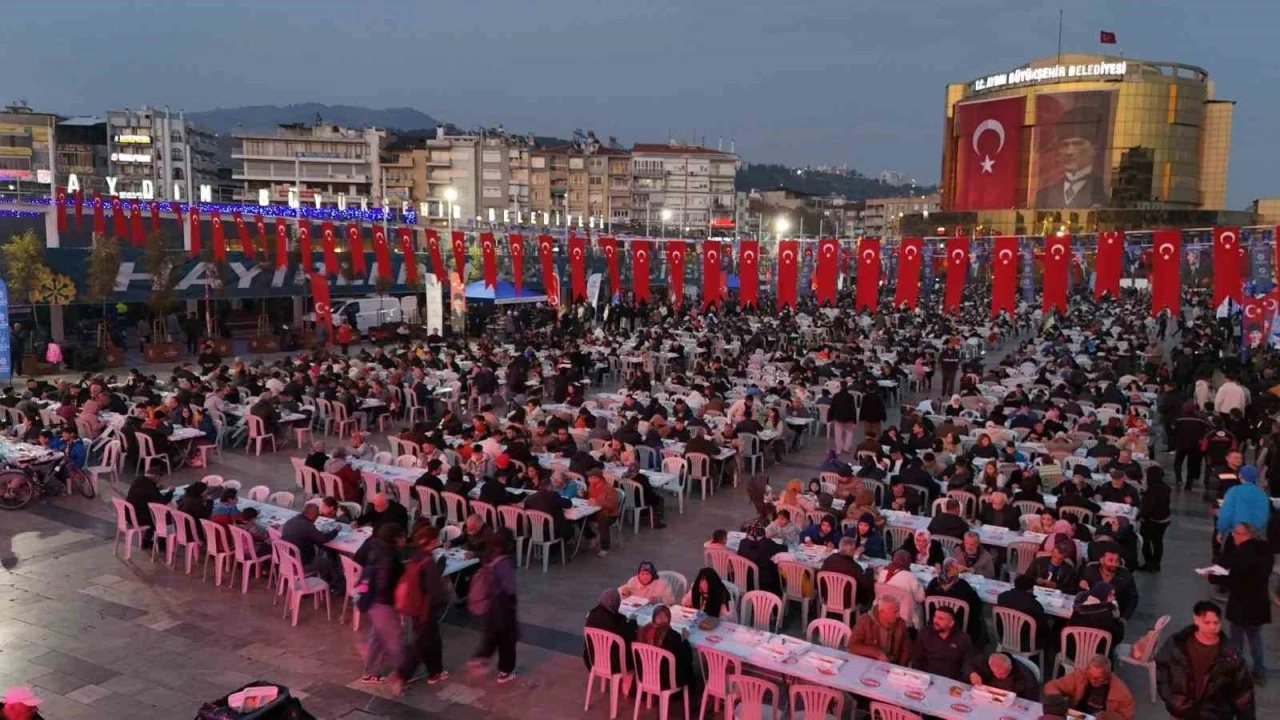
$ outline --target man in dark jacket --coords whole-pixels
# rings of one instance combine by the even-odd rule
[[[425,598],[424,609],[427,613],[410,615],[414,640],[411,653],[407,655],[398,675],[399,679],[412,678],[420,663],[426,666],[428,685],[433,685],[448,678],[449,674],[443,669],[440,622],[450,603],[451,591],[441,575],[447,560],[443,557],[438,560],[433,559],[433,553],[440,545],[438,528],[424,523],[415,528],[412,539],[412,551],[405,571],[416,569],[420,592]]]
[[[333,540],[340,532],[340,527],[334,527],[327,531],[321,531],[314,525],[319,515],[319,507],[315,504],[309,504],[303,507],[302,512],[286,521],[281,529],[281,539],[295,545],[298,549],[304,572],[308,574],[316,574],[327,581],[332,592],[339,595],[345,594],[345,582],[341,574],[335,570],[334,565],[323,545]]]
[[[848,576],[853,580],[857,604],[865,604],[872,601],[874,593],[874,575],[863,569],[856,559],[857,551],[857,541],[852,537],[846,536],[841,538],[837,552],[829,556],[823,563],[820,569],[820,573],[833,573]],[[855,598],[849,598],[847,592],[843,602],[843,607],[853,607]]]
[[[567,522],[564,515],[564,511],[572,507],[572,501],[556,492],[549,479],[544,479],[537,490],[524,501],[524,510],[546,513],[552,517],[554,536],[567,540],[573,536],[573,526]]]
[[[406,665],[400,617],[395,610],[395,590],[404,568],[399,554],[405,543],[405,528],[394,523],[383,523],[376,530],[370,541],[372,545],[363,565],[362,581],[367,579],[368,586],[365,592],[371,595],[371,605],[362,613],[370,626],[369,639],[364,649],[364,669],[361,682],[383,682],[386,676],[381,675],[383,655],[387,657],[390,667],[397,671]],[[401,688],[408,677],[396,676],[397,689]]]
[[[1181,630],[1164,643],[1156,655],[1157,685],[1159,695],[1171,717],[1187,720],[1254,720],[1256,716],[1254,685],[1244,660],[1236,648],[1230,645],[1221,629],[1222,610],[1211,601],[1199,601],[1193,608],[1193,624]]]
[[[865,438],[878,438],[880,434],[881,424],[886,421],[888,417],[883,397],[880,395],[878,386],[873,382],[868,382],[862,397],[861,405],[858,411],[859,421],[864,423]]]
[[[961,510],[959,501],[953,498],[947,498],[944,504],[944,512],[933,517],[927,528],[931,535],[941,535],[961,540],[970,528],[968,524],[960,514]]]
[[[772,559],[775,555],[788,551],[786,546],[767,539],[764,527],[757,524],[748,529],[748,535],[739,544],[738,555],[755,563],[759,570],[758,589],[781,596],[781,585],[777,566]],[[746,592],[747,586],[740,589]]]
[[[635,640],[638,630],[635,620],[624,617],[620,611],[621,597],[616,588],[609,588],[603,593],[597,606],[588,613],[585,624],[585,628],[603,630],[618,636],[623,640],[622,647],[611,658],[611,670],[615,673],[625,672],[631,666],[631,644]],[[589,670],[593,664],[592,646],[589,642],[584,642],[583,659]]]
[[[407,510],[398,502],[391,499],[383,493],[376,493],[370,504],[366,505],[363,512],[355,522],[355,526],[370,526],[376,534],[380,526],[389,523],[397,523],[403,530],[409,526]]]
[[[947,606],[939,606],[935,610],[931,624],[920,631],[913,655],[913,666],[932,674],[939,675],[958,681],[963,679],[966,664],[974,653],[972,641],[969,636],[956,626],[956,617],[953,609]]]
[[[147,528],[143,535],[142,547],[147,550],[152,546],[155,522],[147,503],[157,503],[163,505],[168,505],[174,493],[174,488],[164,491],[160,490],[155,476],[149,474],[144,476],[136,478],[131,484],[127,494],[126,501],[133,507],[139,526]]]
[[[996,601],[998,607],[1012,609],[1030,616],[1035,622],[1037,640],[1036,648],[1047,649],[1052,636],[1049,619],[1043,606],[1034,594],[1035,581],[1030,575],[1019,575],[1014,580],[1014,587],[999,594]],[[1031,639],[1026,632],[1020,641],[1025,648]]]
[[[1219,563],[1229,571],[1225,576],[1208,576],[1211,582],[1224,588],[1229,594],[1226,610],[1226,618],[1231,623],[1230,636],[1233,645],[1242,651],[1247,639],[1251,653],[1255,683],[1261,686],[1266,684],[1265,652],[1262,639],[1263,626],[1272,623],[1269,587],[1273,557],[1270,548],[1259,530],[1246,523],[1238,523],[1231,532],[1232,544],[1224,552]]]
[[[853,395],[849,392],[847,381],[841,381],[839,391],[833,395],[827,413],[827,422],[834,427],[835,450],[840,453],[851,452],[855,445],[857,410]]]
[[[1009,691],[1022,698],[1038,702],[1040,695],[1040,684],[1028,668],[1004,653],[993,653],[989,655],[979,654],[972,657],[966,667],[967,678],[970,683],[976,685],[983,685]]]

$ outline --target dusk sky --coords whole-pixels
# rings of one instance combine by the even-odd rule
[[[409,106],[465,127],[503,123],[509,130],[566,136],[576,127],[626,142],[703,139],[712,147],[721,136],[749,162],[849,165],[867,174],[901,169],[925,184],[938,180],[944,85],[1007,70],[1056,51],[1059,6],[1022,0],[918,0],[914,2],[724,0],[617,2],[479,0],[451,3],[369,0],[126,2],[67,0],[55,3],[5,3],[4,102],[25,98],[35,109],[88,115],[144,103],[192,111],[252,104],[345,103],[376,107]],[[1098,30],[1114,31],[1126,57],[1184,62],[1208,69],[1218,97],[1237,101],[1228,188],[1229,206],[1241,209],[1255,197],[1280,195],[1280,183],[1271,177],[1280,155],[1274,136],[1280,115],[1280,61],[1272,51],[1280,4],[1255,0],[1127,2],[1088,0],[1066,5],[1063,51],[1097,52]]]

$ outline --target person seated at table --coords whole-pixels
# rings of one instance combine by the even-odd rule
[[[1030,460],[1025,453],[1016,449],[1016,444],[1012,441],[1008,441],[1000,450],[997,460],[1002,463],[1026,463]]]
[[[672,615],[668,606],[675,603],[663,603],[654,608],[651,623],[639,629],[634,643],[652,645],[671,653],[675,660],[674,688],[671,685],[671,676],[663,672],[660,677],[660,685],[662,689],[667,690],[684,687],[688,693],[697,695],[691,684],[698,682],[693,670],[694,660],[692,647],[687,639],[687,630],[677,632],[671,626]]]
[[[732,597],[719,575],[713,568],[704,567],[699,572],[681,601],[682,606],[692,608],[712,617],[727,619],[733,618]]]
[[[967,454],[970,460],[979,460],[996,459],[998,456],[998,450],[994,445],[989,435],[984,433],[979,436],[976,444],[971,448]]]
[[[233,524],[238,521],[240,513],[238,506],[238,490],[233,487],[222,487],[219,493],[218,501],[213,506],[209,519],[213,522],[224,526]]]
[[[265,432],[270,435],[279,435],[281,429],[279,412],[272,400],[272,396],[269,392],[262,394],[249,410],[250,414],[263,420]]]
[[[208,496],[209,485],[202,481],[197,481],[187,486],[183,494],[177,501],[175,505],[176,509],[193,517],[197,522],[197,527],[199,528],[199,520],[210,518],[213,506],[213,499]]]
[[[884,596],[876,600],[870,612],[859,614],[849,637],[847,651],[851,654],[906,667],[910,662],[912,647],[908,632],[908,624],[903,618],[898,598],[894,596]]]
[[[903,602],[900,608],[902,619],[913,627],[919,627],[921,623],[921,605],[925,598],[925,593],[918,580],[910,570],[912,562],[912,554],[905,550],[899,550],[893,554],[888,565],[877,569],[875,576],[876,582],[891,585],[905,592],[911,602]]]
[[[664,604],[669,605],[676,604],[672,589],[665,579],[660,576],[654,564],[650,561],[641,561],[636,574],[617,589],[623,598],[634,597],[646,600],[651,604]]]
[[[133,508],[139,525],[145,529],[142,543],[143,549],[150,549],[153,542],[154,518],[148,506],[149,502],[168,505],[174,494],[173,487],[163,492],[159,487],[158,476],[153,473],[149,473],[138,477],[131,483],[125,499]]]
[[[789,510],[780,507],[776,511],[774,519],[766,527],[766,536],[770,539],[788,546],[800,543],[801,530],[791,519],[791,514]]]
[[[799,479],[791,479],[787,483],[782,492],[779,496],[776,504],[800,508],[807,513],[818,508],[816,502],[804,495],[802,483]]]
[[[1108,716],[1124,720],[1133,720],[1136,716],[1136,704],[1131,692],[1119,677],[1113,674],[1110,661],[1106,656],[1098,654],[1089,658],[1083,667],[1077,667],[1062,677],[1047,682],[1044,687],[1043,696],[1047,705],[1050,697],[1063,696],[1067,697],[1069,709],[1100,718]]]
[[[377,454],[377,448],[366,441],[366,433],[360,430],[352,431],[348,444],[345,447],[348,457],[363,460],[372,460],[373,456]]]
[[[1020,521],[1021,515],[1017,508],[1008,503],[1008,497],[1003,491],[995,491],[988,496],[988,502],[983,503],[979,515],[979,524],[1005,528],[1013,533],[1021,529]]]
[[[1078,552],[1078,547],[1075,542],[1079,526],[1071,516],[1061,517],[1054,522],[1042,546],[1042,551],[1048,551],[1059,545],[1067,559],[1077,568],[1083,564]],[[1082,541],[1087,542],[1087,538],[1081,538]]]
[[[426,464],[425,472],[418,476],[414,483],[415,487],[425,487],[438,493],[444,491],[444,486],[441,476],[445,471],[443,463],[437,459],[433,459]]]
[[[912,656],[912,665],[916,668],[932,674],[963,682],[965,666],[976,651],[970,636],[956,627],[957,619],[954,610],[948,606],[937,606],[931,622],[923,628],[917,636]]]
[[[555,479],[558,475],[563,483],[564,479],[562,473],[555,473],[548,479],[543,480],[536,491],[529,495],[524,501],[523,508],[527,510],[545,513],[551,517],[554,537],[564,539],[566,542],[573,537],[573,526],[565,517],[564,512],[573,507],[572,500],[561,493],[554,487]]]
[[[92,399],[85,402],[80,408],[79,412],[75,417],[76,423],[85,425],[89,432],[87,439],[95,439],[107,425],[99,417],[100,407],[97,401]]]
[[[945,554],[940,543],[932,539],[932,535],[926,528],[916,531],[905,539],[900,549],[908,552],[912,563],[931,566],[936,568],[940,566],[945,558]]]
[[[351,466],[348,460],[348,448],[339,446],[334,452],[332,456],[325,462],[323,472],[334,475],[339,479],[340,497],[345,501],[358,501],[362,496],[362,485],[360,472]]]
[[[568,428],[562,426],[557,431],[554,439],[548,443],[546,448],[547,452],[551,453],[564,458],[572,458],[579,448],[576,442],[570,434]]]
[[[474,476],[466,474],[461,467],[454,466],[448,470],[444,487],[444,492],[448,492],[460,495],[466,498],[475,485]]]
[[[337,527],[322,531],[315,527],[315,522],[319,515],[319,507],[315,504],[308,504],[303,507],[302,511],[284,523],[281,529],[281,539],[294,544],[298,549],[304,572],[309,575],[317,575],[326,581],[334,595],[345,595],[345,579],[341,571],[337,568],[328,551],[324,546],[336,538],[340,531]]]
[[[721,448],[715,440],[707,436],[706,429],[698,426],[693,429],[694,437],[686,443],[684,453],[686,457],[692,453],[700,453],[708,456],[714,464],[718,455],[721,451]]]
[[[883,530],[875,524],[875,517],[868,511],[858,517],[852,532],[844,536],[852,540],[859,556],[864,556],[868,558],[885,559],[887,551]]]
[[[1025,574],[1033,579],[1037,586],[1060,590],[1070,593],[1078,586],[1076,579],[1076,570],[1073,562],[1069,560],[1066,550],[1070,548],[1074,550],[1074,543],[1067,540],[1060,540],[1052,546],[1047,556],[1043,555],[1035,558],[1029,566]]]
[[[218,439],[218,430],[217,425],[213,417],[202,407],[197,406],[193,412],[192,421],[190,426],[200,431],[203,435],[196,440],[200,443],[216,444]],[[193,449],[195,445],[193,442]]]
[[[726,544],[727,544],[728,531],[724,529],[715,529],[708,540],[703,543],[704,550],[715,548],[722,550],[727,550]]]
[[[553,489],[558,495],[567,500],[584,497],[586,496],[586,489],[578,480],[568,477],[563,471],[555,471],[551,474],[550,481]]]
[[[1105,502],[1110,502],[1135,506],[1140,505],[1140,494],[1127,480],[1126,471],[1116,467],[1112,467],[1108,470],[1109,482],[1096,490],[1094,496]]]
[[[871,515],[873,519],[873,527],[883,531],[885,520],[875,502],[875,491],[869,488],[864,488],[856,494],[852,501],[846,500],[844,519],[847,521],[851,520],[855,522],[864,515]]]
[[[788,547],[767,538],[766,524],[754,524],[745,530],[746,536],[739,543],[737,554],[755,563],[759,571],[757,581],[758,589],[781,596],[781,584],[777,566],[772,560],[775,555],[788,551]]]
[[[382,525],[393,522],[398,524],[403,528],[407,528],[409,524],[408,512],[404,506],[384,493],[376,493],[365,507],[360,516],[355,520],[354,525],[371,527],[375,533]]]
[[[978,533],[974,531],[968,531],[964,536],[961,544],[952,550],[949,557],[961,563],[963,572],[974,573],[990,579],[996,578],[995,555],[983,547]]]
[[[270,544],[271,538],[265,526],[258,521],[259,511],[254,507],[248,507],[241,511],[234,525],[247,531],[253,539],[253,550],[256,556],[260,557],[269,554],[271,550]]]
[[[818,522],[810,524],[801,534],[801,539],[803,543],[832,548],[836,548],[842,536],[841,530],[834,516],[826,513]]]
[[[947,498],[944,503],[943,512],[934,516],[931,520],[927,528],[931,535],[940,535],[960,539],[969,531],[969,525],[960,514],[961,508],[959,501],[953,498]]]
[[[981,685],[1011,692],[1016,696],[1027,700],[1038,701],[1040,697],[1040,684],[1031,670],[1005,653],[998,652],[987,655],[977,654],[970,658],[965,670],[968,683],[975,685]]]
[[[874,595],[874,578],[871,572],[864,570],[856,559],[865,553],[851,536],[841,537],[837,551],[828,556],[823,562],[819,572],[831,572],[846,576],[853,580],[853,597],[846,593],[843,599],[844,607],[852,607],[856,605],[863,605],[870,602]]]
[[[339,522],[350,524],[355,519],[344,505],[339,502],[337,498],[330,496],[326,496],[318,503],[319,511],[319,516]]]
[[[580,448],[576,448],[569,457],[569,470],[584,476],[596,469],[603,469],[603,463],[599,460],[586,449]]]
[[[468,515],[462,526],[462,531],[457,538],[450,543],[450,547],[460,548],[471,554],[471,557],[481,557],[485,551],[486,545],[495,534],[493,529],[488,526],[479,514],[473,513]],[[465,593],[459,592],[459,598],[465,597]]]
[[[1054,629],[1043,606],[1037,598],[1034,591],[1036,585],[1035,578],[1027,573],[1014,578],[1013,587],[1000,593],[995,601],[997,606],[1018,611],[1031,617],[1035,622],[1036,647],[1048,651],[1054,638]],[[1019,642],[1021,647],[1028,647],[1031,640],[1029,628],[1025,627]]]
[[[588,613],[585,624],[586,628],[602,630],[616,635],[622,639],[622,648],[610,658],[610,673],[628,673],[632,667],[631,645],[637,635],[638,627],[635,620],[627,618],[620,612],[621,597],[617,589],[609,588],[602,593],[597,605]],[[583,660],[589,670],[594,664],[592,643],[584,641]],[[630,684],[624,678],[624,684]]]
[[[1078,574],[1078,589],[1087,592],[1096,584],[1105,583],[1111,588],[1121,617],[1126,619],[1131,618],[1136,608],[1139,598],[1137,586],[1132,573],[1121,565],[1121,556],[1118,547],[1108,547],[1103,549],[1100,560],[1086,564]]]
[[[908,513],[914,515],[919,514],[921,506],[919,495],[913,488],[909,488],[900,478],[894,478],[890,483],[890,491],[889,496],[885,498],[884,509]]]
[[[968,604],[969,610],[965,617],[963,631],[970,636],[975,648],[985,647],[987,638],[986,624],[983,615],[983,602],[970,583],[959,575],[965,570],[964,564],[953,558],[948,557],[943,563],[941,571],[928,584],[925,590],[926,596],[941,596],[963,601]]]
[[[594,530],[596,540],[593,546],[597,548],[597,557],[607,557],[611,547],[611,525],[620,512],[621,505],[617,490],[605,477],[602,470],[596,468],[587,475],[587,502],[599,510],[588,516],[589,527],[584,528],[584,532]],[[586,537],[593,537],[589,533]]]
[[[1119,555],[1124,567],[1132,571],[1138,569],[1138,536],[1130,519],[1116,516],[1100,517],[1100,523],[1087,548],[1086,561],[1090,563],[1099,562],[1106,552],[1114,552]]]

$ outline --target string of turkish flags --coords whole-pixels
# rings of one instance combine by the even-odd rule
[[[139,247],[145,243],[145,234],[140,204],[137,200],[133,200],[130,204],[130,240],[132,245]]]
[[[648,300],[650,296],[649,290],[650,270],[650,241],[646,239],[632,240],[633,270],[633,291],[637,300],[643,302]]]
[[[416,286],[418,282],[418,276],[415,249],[412,229],[405,226],[398,227],[398,234],[399,242],[404,261],[404,266],[407,282],[412,286]]]
[[[347,227],[347,231],[349,250],[351,255],[352,273],[358,277],[366,277],[368,272],[365,258],[362,233],[358,224],[354,223],[349,223]]]
[[[428,251],[431,259],[431,269],[437,280],[443,282],[447,276],[447,272],[444,266],[439,242],[439,235],[437,231],[433,229],[427,229],[426,234]]]
[[[518,296],[522,290],[524,248],[522,235],[515,233],[508,234],[509,250],[512,265],[513,283]]]
[[[225,235],[219,211],[215,210],[211,212],[211,232],[214,260],[220,262],[225,262],[227,258],[227,249]]]
[[[825,238],[818,241],[818,251],[817,260],[814,272],[815,298],[819,305],[835,305],[837,297],[838,249],[838,241],[833,238]]]
[[[621,279],[620,262],[618,254],[618,240],[613,237],[601,237],[598,241],[598,245],[605,254],[607,267],[610,279],[610,286],[614,294],[618,293],[621,289]]]
[[[795,309],[797,300],[798,242],[794,240],[780,240],[778,245],[777,302],[779,307],[786,306]]]
[[[451,234],[451,241],[455,264],[455,269],[459,278],[466,279],[466,257],[465,236],[464,232],[454,230]]]
[[[392,278],[390,251],[383,226],[379,225],[373,225],[373,244],[378,278],[383,281],[390,282]]]
[[[337,275],[339,271],[334,223],[327,221],[322,224],[322,249],[326,275]]]
[[[1071,244],[1070,237],[1064,234],[1055,234],[1046,238],[1043,260],[1042,299],[1042,311],[1047,313],[1054,308],[1064,313],[1067,309],[1067,293],[1071,256]]]
[[[742,306],[758,306],[759,260],[759,240],[743,240],[739,247],[739,301]]]

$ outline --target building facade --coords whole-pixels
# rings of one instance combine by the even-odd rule
[[[936,193],[931,195],[881,198],[871,198],[866,200],[860,219],[859,234],[871,237],[896,237],[900,235],[901,220],[908,215],[920,215],[926,218],[940,210],[940,195]]]
[[[632,178],[630,216],[633,224],[648,223],[657,227],[664,210],[668,211],[666,224],[688,237],[699,237],[733,230],[737,213],[734,182],[740,162],[737,154],[690,145],[668,144],[636,144],[631,150],[631,174]]]
[[[66,187],[70,176],[75,175],[81,192],[87,197],[96,192],[106,194],[108,190],[106,179],[108,172],[108,156],[107,125],[104,117],[85,116],[67,118],[58,122],[55,133],[57,185]]]
[[[219,187],[216,135],[185,120],[183,114],[144,106],[136,109],[108,110],[106,114],[108,163],[106,175],[116,178],[116,194],[123,198],[139,198],[149,195],[158,199],[187,199],[198,196],[200,186]],[[150,182],[150,191],[144,188],[144,181]],[[233,198],[214,197],[218,200],[229,200]]]
[[[381,147],[386,133],[376,129],[350,129],[323,122],[281,125],[275,133],[233,133],[234,146],[231,158],[239,164],[232,177],[241,184],[239,199],[253,204],[258,201],[260,191],[265,190],[270,203],[285,203],[294,187],[299,187],[301,202],[310,204],[318,194],[323,205],[335,205],[342,194],[350,204],[365,199],[370,206],[380,206],[382,199]]]
[[[0,111],[0,195],[19,197],[40,195],[49,196],[53,168],[56,115],[37,112],[24,105],[11,105]]]

